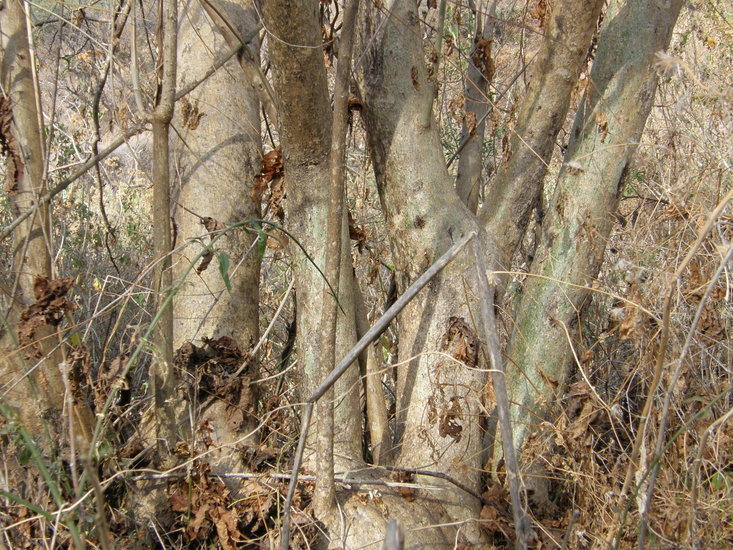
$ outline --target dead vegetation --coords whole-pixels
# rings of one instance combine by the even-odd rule
[[[546,493],[528,495],[535,548],[636,548],[642,522],[647,522],[649,548],[723,548],[733,546],[733,286],[728,258],[733,241],[733,204],[715,209],[731,197],[733,130],[733,14],[724,2],[692,1],[677,26],[670,51],[659,53],[659,69],[663,74],[655,106],[633,165],[628,168],[603,268],[580,322],[582,339],[574,345],[574,378],[549,397],[554,417],[542,421],[523,449],[521,461],[528,475],[543,475]],[[261,311],[263,341],[255,361],[242,343],[223,338],[203,338],[204,346],[186,343],[174,358],[192,407],[186,413],[187,434],[170,453],[177,460],[169,469],[155,469],[143,430],[151,408],[147,385],[148,352],[143,336],[150,317],[149,275],[138,273],[149,258],[149,218],[139,210],[149,202],[135,159],[130,166],[104,168],[119,197],[115,216],[121,234],[111,243],[93,201],[100,198],[92,180],[57,197],[55,238],[68,254],[59,263],[59,278],[37,280],[35,302],[22,312],[17,344],[28,366],[38,355],[33,334],[40,325],[59,329],[74,388],[68,399],[85,399],[105,429],[92,463],[75,456],[69,419],[47,418],[50,427],[62,422],[66,439],[49,446],[34,443],[0,398],[0,548],[72,548],[80,540],[93,548],[114,540],[114,548],[277,548],[282,512],[299,423],[294,365],[295,304],[286,288],[290,270],[282,248],[292,236],[260,227],[263,264]],[[353,260],[371,322],[395,299],[394,270],[359,117],[354,114],[348,163],[351,176],[348,197]],[[480,44],[481,66],[500,82],[510,82],[530,59],[549,7],[541,0],[499,15],[507,22],[496,44]],[[90,135],[81,89],[89,85],[94,55],[69,59],[50,162],[60,166],[80,161]],[[455,9],[439,93],[447,152],[453,154],[460,132],[462,83],[452,80],[464,65],[468,40]],[[227,402],[226,419],[235,431],[254,418],[260,434],[258,445],[241,442],[225,449],[240,460],[241,472],[213,473],[208,457],[216,446],[210,425],[197,419],[198,408],[214,397]],[[487,468],[479,524],[495,549],[514,547],[511,505],[501,465],[495,477]],[[324,531],[314,518],[312,472],[307,472],[292,501],[293,548],[311,548],[323,542]],[[516,93],[511,85],[504,96],[496,96],[485,145],[488,174],[502,161],[515,116]],[[265,154],[254,192],[271,221],[282,223],[284,196],[281,149]],[[464,364],[477,365],[479,342],[469,320],[452,318],[441,351]],[[375,347],[390,416],[394,422],[396,331],[388,329]],[[159,484],[166,498],[160,513],[144,524],[132,506],[146,481]],[[339,488],[390,513],[376,485],[357,483],[355,474]],[[413,475],[395,471],[388,480],[405,501],[415,499]],[[438,413],[441,434],[460,441],[462,429],[452,421],[460,404]],[[130,113],[110,95],[106,109],[109,126],[126,125]],[[516,271],[502,308],[509,312],[527,274]],[[547,182],[558,171],[568,131],[554,153]],[[531,255],[534,244],[531,230],[519,254]],[[14,218],[3,193],[3,227]],[[191,126],[204,116],[187,103]],[[651,391],[651,414],[646,425],[641,415]],[[75,28],[91,28],[82,9]],[[576,103],[588,82],[586,72],[578,84]],[[638,462],[630,461],[637,439],[641,445]],[[8,265],[10,250],[2,243],[2,261]],[[12,273],[5,272],[3,283],[12,285]],[[665,298],[670,296],[670,312],[665,318]],[[661,376],[655,388],[655,370],[660,363]],[[51,73],[43,67],[45,89]],[[666,328],[669,343],[660,344]],[[694,256],[685,256],[700,241]]]

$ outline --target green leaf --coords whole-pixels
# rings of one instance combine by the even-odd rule
[[[82,341],[80,333],[75,332],[69,335],[69,343],[74,347],[78,347],[81,343]]]
[[[18,458],[19,463],[24,467],[29,465],[31,461],[32,457],[32,450],[26,446],[20,452]]]
[[[217,257],[219,265],[219,271],[221,275],[227,289],[231,294],[232,287],[231,282],[229,278],[228,271],[230,263],[229,256],[224,252],[217,252]]]
[[[266,249],[268,234],[260,227],[258,234],[258,262],[262,262]]]

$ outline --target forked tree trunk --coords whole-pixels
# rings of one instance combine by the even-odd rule
[[[404,289],[456,240],[472,231],[479,231],[477,220],[460,199],[447,170],[436,124],[422,125],[426,104],[432,100],[432,87],[428,81],[421,43],[421,34],[415,2],[397,1],[387,6],[387,20],[373,8],[364,15],[361,36],[367,50],[359,70],[359,85],[364,105],[364,116],[382,206],[385,213],[400,290]],[[483,333],[475,290],[478,286],[472,255],[466,252],[454,260],[401,314],[399,324],[399,360],[397,392],[397,465],[445,472],[474,490],[479,490],[483,432],[481,422],[486,374],[479,350],[479,334]],[[461,521],[478,516],[479,502],[448,483],[440,493],[420,495],[432,501],[420,503],[439,522]],[[472,542],[482,541],[475,523],[460,524],[460,535]],[[456,533],[452,526],[431,533],[452,543]]]
[[[416,1],[395,0],[380,10],[363,7],[358,83],[371,153],[400,287],[404,289],[456,240],[474,230],[480,234],[490,267],[498,260],[489,243],[497,242],[500,258],[510,258],[526,227],[527,216],[540,196],[541,184],[557,132],[565,118],[572,89],[583,64],[600,8],[600,1],[577,13],[573,25],[555,11],[518,125],[527,150],[517,145],[494,193],[486,202],[498,211],[482,220],[496,220],[510,212],[511,227],[498,224],[488,236],[456,192],[446,167],[438,131],[424,116],[435,91],[426,69]],[[399,321],[399,356],[395,448],[397,465],[440,471],[480,494],[485,451],[483,419],[494,408],[481,349],[478,281],[473,256],[459,257],[402,312]],[[603,241],[610,229],[608,212],[615,204],[620,178],[642,130],[654,92],[653,52],[665,46],[680,4],[676,0],[665,13],[660,3],[634,1],[607,25],[592,77],[596,91],[582,109],[551,211],[546,221],[534,273],[546,274],[543,267],[572,266],[566,271],[549,271],[552,277],[583,284],[599,265]],[[283,118],[282,137],[290,185],[288,198],[295,230],[306,239],[323,232],[323,160],[328,156],[327,129],[316,121],[329,117],[314,12],[283,1],[265,4],[265,23],[270,33],[275,85]],[[537,378],[541,357],[549,362],[557,381],[567,371],[569,347],[564,341],[564,326],[572,328],[565,288],[547,286],[545,279],[530,282],[518,315],[523,324],[514,334],[509,355]],[[434,529],[408,529],[408,544],[427,546],[460,542],[485,543],[475,522],[481,503],[466,492],[446,482],[440,492],[418,491],[416,504],[389,500],[390,514],[417,527],[439,523]],[[383,522],[370,506],[346,501],[341,508],[349,523],[349,541],[370,542],[364,521]],[[510,369],[509,383],[516,403],[531,411],[553,394],[549,380],[538,395],[527,392],[518,373]],[[299,314],[300,328],[320,317],[318,304],[306,295],[307,304]],[[521,444],[526,436],[525,417],[514,412],[515,441]],[[315,344],[300,335],[306,365],[313,365]],[[526,351],[525,340],[533,342],[531,361],[512,353]],[[570,293],[574,308],[581,307],[585,294]],[[620,51],[621,67],[606,52]],[[302,285],[308,273],[301,264],[299,274]],[[528,165],[531,178],[519,177]],[[286,18],[301,22],[296,29]]]
[[[654,99],[657,84],[656,53],[666,48],[682,4],[681,0],[630,0],[620,8],[618,2],[609,8],[590,78],[591,83],[578,111],[564,163],[544,222],[541,242],[523,293],[507,354],[508,383],[513,406],[514,442],[520,447],[534,426],[543,420],[547,406],[562,388],[573,361],[572,343],[577,335],[577,319],[600,268],[626,171],[638,144]]]
[[[509,142],[509,158],[497,171],[497,176],[488,189],[486,201],[479,215],[489,234],[497,237],[498,250],[497,265],[499,269],[510,270],[513,254],[524,236],[532,210],[540,205],[543,183],[559,131],[565,123],[573,90],[583,69],[604,0],[593,0],[581,2],[577,0],[561,0],[555,4],[545,30],[545,36],[536,58],[529,67],[529,87],[521,99],[518,118]]]

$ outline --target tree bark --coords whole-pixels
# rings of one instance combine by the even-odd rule
[[[259,336],[259,294],[260,264],[255,243],[257,235],[241,228],[230,231],[216,241],[213,260],[207,268],[190,270],[185,281],[181,281],[203,244],[207,245],[215,235],[201,237],[202,241],[190,241],[217,228],[223,229],[241,221],[261,218],[260,197],[255,190],[255,177],[261,170],[260,103],[252,82],[246,77],[236,59],[231,59],[182,101],[173,122],[176,131],[172,141],[174,161],[178,175],[175,212],[177,245],[189,244],[173,258],[176,284],[183,283],[174,300],[173,348],[177,350],[187,341],[203,347],[202,339],[231,338],[244,356],[257,344]],[[237,443],[257,444],[256,400],[250,385],[257,372],[256,357],[235,383],[239,384],[238,397],[204,396],[209,403],[205,410],[193,412],[197,421],[206,421],[212,428],[211,437],[222,452],[209,454],[213,471],[235,471],[241,468],[241,462],[229,447]],[[191,82],[230,47],[197,0],[188,0],[183,5],[181,20],[178,83]],[[258,18],[250,1],[222,4],[213,1],[216,16],[223,15],[238,34],[251,39],[244,54],[259,66]],[[220,261],[228,262],[227,274],[230,290],[220,270]]]
[[[333,288],[338,288],[341,275],[341,254],[345,216],[344,203],[346,179],[346,141],[349,115],[348,106],[351,75],[351,60],[356,13],[359,5],[358,0],[352,0],[346,5],[343,18],[334,93],[334,111],[331,136],[330,173],[326,230],[326,259],[324,277]],[[334,419],[333,402],[335,395],[332,387],[316,405],[319,428],[317,448],[319,470],[314,500],[314,510],[330,510],[335,502],[333,447],[334,433]],[[323,356],[319,377],[322,381],[336,366],[336,344],[339,303],[324,281],[322,295],[323,307],[321,313],[321,344]],[[356,306],[352,319],[356,322]],[[358,290],[354,287],[354,299]]]
[[[480,213],[480,217],[489,234],[497,237],[498,249],[497,264],[501,269],[510,270],[513,255],[525,232],[533,209],[540,205],[544,180],[558,133],[564,124],[569,108],[572,91],[584,66],[604,0],[563,0],[556,3],[546,27],[541,49],[530,69],[530,86],[523,96],[517,121],[509,144],[510,156],[504,165],[500,166],[487,194],[487,199]]]
[[[287,198],[286,226],[319,266],[325,266],[326,232],[331,142],[331,125],[332,117],[322,50],[317,4],[282,0],[267,0],[263,7],[264,22],[268,32],[269,51],[273,72],[273,84],[278,104]],[[306,398],[318,385],[322,353],[321,345],[322,293],[323,277],[295,245],[291,245],[297,296],[297,345],[299,354],[298,393]],[[360,464],[362,435],[359,396],[358,368],[355,364],[335,386],[335,422],[339,427],[334,440],[335,469],[348,469]],[[356,341],[354,298],[355,291],[347,226],[343,222],[341,237],[341,262],[338,294],[341,307],[337,323],[336,356],[343,357]],[[306,463],[312,462],[312,442],[308,441]]]
[[[376,10],[365,12],[360,33],[366,49],[358,76],[364,107],[363,111],[381,203],[385,213],[400,292],[456,240],[472,231],[480,232],[476,219],[459,198],[446,166],[437,129],[433,123],[427,128],[422,125],[426,105],[433,100],[421,45],[421,34],[415,1],[396,1],[389,4],[386,22]],[[485,365],[479,358],[479,336],[483,330],[478,312],[476,271],[470,253],[457,257],[402,313],[399,326],[399,361],[397,389],[397,464],[406,467],[434,469],[450,475],[469,487],[479,489],[483,433],[481,425],[483,392],[486,384]],[[432,504],[420,503],[439,517],[460,521],[468,517],[478,517],[479,502],[446,484],[445,490]],[[461,525],[460,535],[474,542],[481,542],[481,536],[473,524]],[[448,526],[443,535],[450,541],[456,533]]]
[[[42,205],[18,226],[13,235],[13,268],[16,274],[15,286],[11,292],[9,309],[4,319],[2,348],[4,357],[0,363],[0,381],[12,389],[7,396],[9,404],[17,410],[22,426],[34,437],[44,439],[46,444],[54,443],[45,439],[45,435],[60,436],[62,418],[70,422],[76,437],[89,441],[94,420],[86,403],[71,395],[72,409],[63,414],[65,406],[65,385],[62,372],[64,358],[60,346],[61,342],[56,328],[47,324],[37,327],[29,346],[20,350],[14,333],[19,327],[21,311],[36,302],[34,286],[38,278],[53,279],[50,206]],[[0,9],[0,36],[2,51],[2,112],[4,140],[7,145],[6,190],[10,198],[14,217],[31,209],[46,187],[43,177],[44,158],[42,136],[33,80],[34,68],[31,64],[25,13],[22,0],[7,0]]]
[[[157,322],[153,338],[154,358],[151,368],[151,386],[154,397],[157,435],[160,442],[174,446],[179,435],[174,408],[174,396],[176,384],[176,375],[173,365],[173,323],[171,251],[172,238],[171,231],[170,172],[169,130],[174,110],[177,61],[177,0],[162,0],[161,14],[162,40],[159,47],[160,81],[161,88],[159,102],[152,114],[153,144],[153,251],[156,262],[153,284]],[[164,444],[161,448],[161,456],[167,453]]]
[[[520,447],[530,432],[544,417],[550,397],[560,392],[573,358],[571,345],[577,333],[577,320],[600,267],[626,171],[638,144],[654,99],[657,82],[654,53],[666,49],[681,6],[681,0],[630,0],[621,6],[617,3],[609,9],[590,77],[591,83],[576,116],[571,139],[545,221],[540,246],[525,287],[507,353],[507,370],[513,414],[515,444]]]
[[[495,14],[497,0],[492,0],[491,8],[484,21],[480,8],[473,11],[476,21],[476,29],[466,77],[467,83],[464,95],[465,106],[462,127],[461,147],[456,182],[456,189],[459,196],[471,212],[477,213],[480,193],[482,185],[483,165],[482,153],[487,118],[493,108],[488,93],[488,86],[493,77],[494,68],[492,56],[492,46],[494,38]]]

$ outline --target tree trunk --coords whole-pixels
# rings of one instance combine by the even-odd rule
[[[541,48],[530,67],[530,84],[521,101],[518,118],[509,143],[509,159],[497,170],[497,176],[490,186],[480,217],[490,235],[497,236],[498,249],[497,266],[505,270],[510,269],[513,255],[525,232],[533,209],[540,206],[543,183],[559,131],[563,127],[569,108],[572,91],[578,82],[578,76],[585,66],[588,52],[604,0],[581,2],[574,0],[563,0],[556,3],[546,28]]]
[[[223,229],[244,220],[260,218],[260,198],[255,191],[255,177],[261,169],[260,106],[255,91],[236,60],[232,59],[217,71],[182,102],[174,122],[176,136],[172,141],[176,171],[179,176],[176,211],[177,246],[190,243],[175,256],[175,281],[182,284],[174,300],[173,348],[177,350],[187,341],[202,347],[204,338],[216,341],[223,337],[230,338],[244,357],[256,345],[259,335],[259,263],[256,244],[257,235],[240,228],[229,231],[215,242],[212,263],[204,270],[188,268],[202,248],[202,241],[189,241],[208,232]],[[240,442],[256,443],[256,402],[249,384],[257,372],[256,357],[230,389],[233,395],[201,395],[201,400],[211,403],[199,416],[194,414],[196,421],[206,421],[213,428],[211,435],[216,445],[223,447],[222,452],[209,455],[214,471],[237,471],[242,466],[230,446]],[[204,72],[229,47],[197,0],[189,0],[185,5],[180,27],[179,82],[190,82]],[[242,36],[255,36],[247,51],[259,65],[259,41],[256,34],[257,17],[250,2],[245,0],[225,6],[215,3],[215,7]],[[220,271],[222,261],[229,264],[226,270],[228,282]],[[207,245],[216,237],[215,233],[200,239]],[[189,372],[196,380],[205,373]]]
[[[44,204],[18,226],[13,235],[13,267],[16,277],[9,309],[4,319],[0,379],[3,385],[13,389],[7,394],[8,403],[17,410],[21,424],[31,435],[38,438],[61,436],[62,418],[71,423],[75,438],[89,441],[94,420],[87,404],[73,395],[68,398],[73,407],[64,416],[66,387],[69,381],[64,382],[64,357],[56,327],[44,322],[35,328],[30,336],[18,342],[15,331],[26,330],[41,317],[21,320],[21,313],[42,297],[44,286],[35,284],[44,278],[53,280],[50,208]],[[15,217],[33,208],[38,196],[44,191],[43,168],[44,159],[40,117],[33,80],[34,68],[31,63],[25,14],[22,0],[8,0],[0,10],[0,29],[2,45],[2,88],[1,109],[3,140],[7,146],[6,191],[10,197],[12,210]]]
[[[510,395],[513,402],[514,440],[519,447],[534,427],[544,419],[547,403],[561,391],[573,359],[571,343],[576,341],[578,316],[600,267],[626,171],[638,144],[648,115],[652,107],[657,83],[655,53],[666,48],[681,6],[681,0],[630,0],[619,9],[618,3],[609,9],[590,77],[591,83],[578,111],[565,159],[543,227],[541,243],[523,292],[507,354],[507,369]]]
[[[174,107],[177,61],[177,0],[160,0],[162,4],[161,12],[159,54],[160,98],[152,114],[153,146],[153,216],[153,251],[156,263],[153,275],[153,289],[155,300],[156,324],[153,337],[154,353],[150,377],[155,406],[156,427],[158,441],[161,445],[161,457],[166,454],[166,444],[173,446],[180,437],[174,410],[176,381],[176,375],[173,365],[173,327],[171,249],[170,156],[169,133]]]
[[[273,72],[273,86],[277,97],[287,197],[286,225],[289,231],[323,271],[325,257],[332,117],[322,51],[317,3],[292,2],[285,0],[267,0],[263,7],[264,22],[270,32],[269,49]],[[320,343],[323,276],[294,244],[290,245],[296,283],[297,301],[297,344],[299,361],[298,382],[299,394],[305,398],[321,383],[318,373],[322,359]],[[335,435],[334,454],[337,470],[349,469],[362,463],[362,438],[359,396],[358,368],[355,364],[336,384],[335,424],[340,427]],[[340,278],[338,292],[340,307],[338,317],[336,347],[336,357],[343,357],[356,341],[354,294],[355,290],[347,225],[342,223]],[[312,463],[311,442],[306,448]]]
[[[389,5],[387,22],[373,10],[365,14],[361,35],[367,49],[358,74],[370,147],[382,206],[385,212],[400,291],[404,289],[456,240],[472,231],[479,231],[477,220],[461,201],[447,170],[438,133],[434,123],[427,127],[422,125],[426,104],[432,100],[432,88],[428,82],[422,49],[418,47],[421,35],[415,2],[397,1]],[[481,425],[483,395],[486,379],[478,335],[483,332],[477,305],[475,270],[472,255],[464,253],[451,263],[401,314],[399,328],[399,359],[397,391],[397,465],[434,470],[448,474],[474,490],[479,489],[483,433]],[[438,495],[430,495],[432,504],[421,503],[437,517],[459,521],[478,516],[479,502],[450,484]],[[473,542],[481,542],[481,537],[474,523],[461,524],[460,535]],[[447,541],[456,535],[449,526],[443,531]]]
[[[494,39],[495,13],[497,0],[492,0],[490,11],[485,17],[480,9],[474,9],[474,16],[476,20],[476,31],[474,37],[474,45],[471,51],[466,77],[467,82],[464,97],[465,104],[462,125],[461,149],[459,153],[458,170],[456,178],[456,189],[459,196],[471,212],[476,213],[478,209],[480,193],[482,185],[483,167],[482,151],[486,125],[486,121],[493,108],[488,90],[488,86],[493,79],[494,63],[492,56],[492,46]]]

